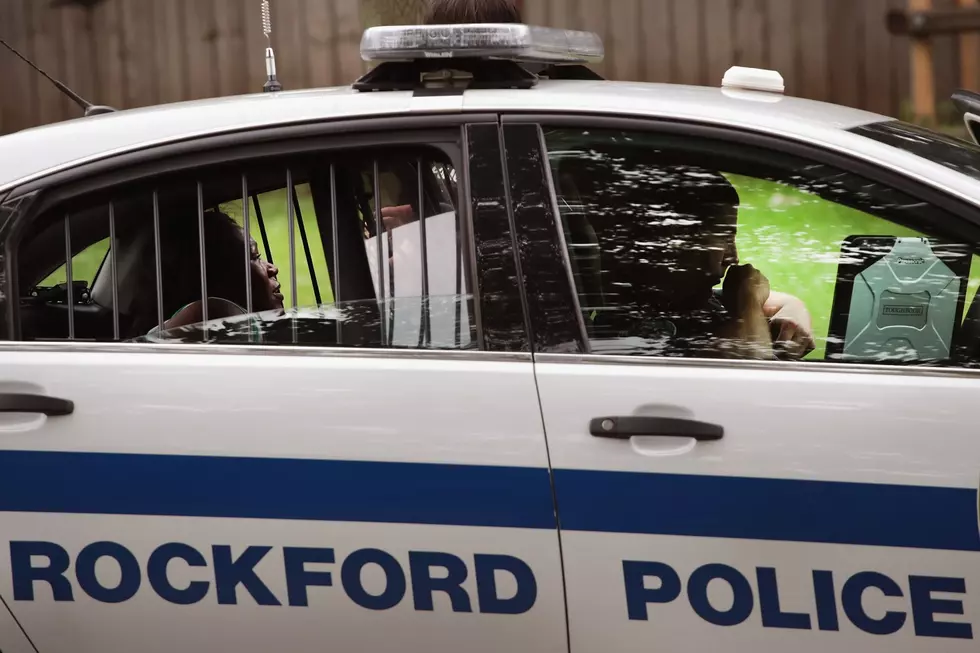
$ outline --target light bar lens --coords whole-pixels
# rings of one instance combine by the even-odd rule
[[[601,39],[595,33],[516,24],[464,24],[460,25],[388,26],[370,28],[364,32],[361,43],[361,56],[366,61],[412,60],[430,58],[491,58],[535,62],[570,63],[594,63],[603,60],[604,51]]]

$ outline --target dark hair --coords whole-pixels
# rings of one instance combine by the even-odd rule
[[[192,212],[188,217],[175,218],[161,222],[161,265],[164,320],[188,304],[202,299],[198,223]],[[204,235],[208,296],[226,299],[243,307],[247,305],[245,273],[247,273],[243,231],[234,219],[223,212],[213,210],[204,212]],[[136,299],[133,328],[143,333],[157,324],[156,271],[152,242],[137,277],[139,293]]]
[[[423,24],[495,23],[522,23],[521,14],[514,0],[430,0],[424,13]]]

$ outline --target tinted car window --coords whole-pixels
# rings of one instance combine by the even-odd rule
[[[676,357],[777,359],[869,363],[975,365],[978,359],[980,309],[972,301],[979,278],[973,241],[937,231],[937,225],[953,225],[954,217],[909,196],[834,168],[764,150],[702,140],[615,130],[562,129],[545,132],[562,225],[592,353]],[[801,329],[813,335],[808,343],[792,340]]]
[[[444,348],[468,349],[477,346],[476,328],[456,194],[456,167],[447,154],[433,147],[402,147],[272,158],[187,172],[171,173],[76,197],[47,210],[29,225],[17,249],[19,312],[22,339],[285,345]],[[74,293],[64,283],[70,268]],[[69,251],[73,267],[64,266]]]

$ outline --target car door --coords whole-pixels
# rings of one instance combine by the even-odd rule
[[[866,168],[858,176],[846,159],[769,140],[710,132],[690,126],[566,118],[539,126],[514,116],[505,136],[512,188],[532,189],[538,200],[517,214],[518,238],[529,242],[522,263],[534,330],[536,372],[558,502],[572,651],[755,651],[760,650],[971,651],[980,625],[980,535],[977,494],[980,463],[975,404],[980,388],[976,342],[977,212],[903,179]],[[813,347],[773,347],[771,340],[812,322]],[[777,291],[792,295],[773,313]],[[554,195],[546,202],[540,189],[553,182]]]
[[[8,268],[4,293],[9,339],[0,346],[0,593],[41,652],[184,650],[291,651],[568,650],[560,559],[546,450],[517,283],[496,122],[464,126],[447,117],[447,125],[358,136],[349,125],[314,138],[268,140],[258,155],[243,143],[218,155],[208,143],[161,166],[77,174],[41,192],[31,209],[14,213],[0,235]],[[401,206],[408,222],[388,226],[389,208]],[[263,305],[278,293],[285,299],[282,309]],[[109,237],[108,253],[91,245]],[[197,309],[198,321],[180,322]]]
[[[0,606],[0,651],[4,651],[10,653],[37,653],[25,633],[6,606]]]

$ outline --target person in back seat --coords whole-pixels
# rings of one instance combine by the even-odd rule
[[[161,269],[163,284],[164,329],[197,323],[203,320],[198,224],[195,218],[170,220],[161,223]],[[244,232],[231,216],[219,211],[206,211],[204,215],[204,230],[209,319],[221,318],[244,312],[247,305],[245,270]],[[277,277],[279,269],[262,259],[254,239],[250,239],[249,270],[251,277],[253,313],[283,308],[283,297]],[[134,330],[139,337],[158,326],[155,255],[151,238],[136,280],[140,291],[134,303]]]

